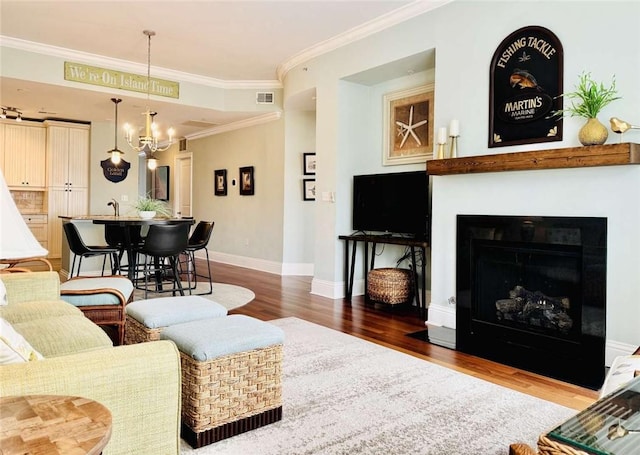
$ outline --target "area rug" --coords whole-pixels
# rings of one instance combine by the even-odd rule
[[[213,294],[200,296],[214,301],[224,306],[229,310],[237,308],[247,304],[255,298],[255,294],[250,290],[246,288],[234,285],[223,283],[219,283],[213,282]],[[197,288],[192,292],[195,294],[206,292],[209,290],[209,283],[198,283]],[[173,295],[170,293],[155,293],[149,292],[147,298],[152,298],[167,297]],[[144,291],[137,289],[134,292],[134,300],[140,300],[144,299]],[[182,283],[186,287],[187,283]],[[186,290],[185,295],[189,294]]]
[[[283,420],[279,422],[195,450],[182,440],[181,454],[211,455],[288,454],[395,454],[474,455],[508,454],[509,443],[522,442],[535,446],[538,436],[575,414],[573,410],[502,387],[393,350],[296,318],[287,318],[270,321],[285,331],[283,375]]]

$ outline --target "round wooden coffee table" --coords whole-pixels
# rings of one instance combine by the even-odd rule
[[[80,397],[48,395],[35,395],[31,396],[10,396],[0,398],[0,453],[6,455],[32,453],[51,454],[99,454],[107,444],[111,435],[112,419],[110,411],[103,405],[95,401]]]

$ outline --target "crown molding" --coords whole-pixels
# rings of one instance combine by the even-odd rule
[[[198,139],[235,130],[266,123],[280,119],[282,114],[279,110],[278,112],[273,112],[256,116],[251,118],[230,123],[203,130],[193,134],[184,137],[189,140]]]
[[[421,0],[417,0],[368,22],[313,46],[297,54],[290,59],[278,66],[276,73],[279,81],[283,81],[289,71],[293,68],[305,62],[346,45],[374,34],[410,19],[440,7],[455,0],[441,0],[437,1]]]
[[[84,52],[0,35],[0,46],[59,58],[68,61],[72,61],[115,70],[145,75],[147,71],[147,65]],[[209,87],[224,89],[277,89],[282,88],[282,83],[277,80],[249,80],[229,81],[158,67],[151,66],[154,77],[192,83]]]

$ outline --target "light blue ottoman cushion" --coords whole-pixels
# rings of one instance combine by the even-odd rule
[[[117,295],[109,292],[98,292],[102,289],[114,289],[120,292],[124,296],[125,302],[129,299],[133,291],[133,285],[131,281],[125,278],[119,277],[84,277],[66,281],[60,285],[61,299],[77,307],[103,305],[119,305],[121,302]],[[96,291],[96,293],[90,294],[72,294],[75,292],[82,292],[85,291]]]
[[[232,315],[228,317],[196,321],[169,326],[160,335],[161,339],[172,340],[177,346],[180,351],[198,361],[206,361],[225,356],[284,343],[284,332],[276,326],[245,315]]]
[[[227,315],[227,309],[222,305],[202,297],[193,295],[191,296],[180,296],[159,298],[135,301],[127,305],[125,310],[127,315],[136,320],[147,328],[154,329],[188,322],[203,319],[208,319],[222,317]]]

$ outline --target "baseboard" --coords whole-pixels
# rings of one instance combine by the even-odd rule
[[[437,326],[447,327],[452,329],[456,329],[456,315],[455,306],[447,306],[447,307],[431,303],[428,308],[428,317],[426,323]]]
[[[633,345],[612,340],[606,340],[605,347],[605,366],[611,366],[613,362],[616,357],[621,356],[631,355],[638,347],[637,345]]]
[[[247,268],[264,272],[280,275],[282,274],[282,267],[281,263],[260,259],[234,255],[223,253],[209,251],[210,261],[213,261],[240,267]],[[196,257],[204,259],[200,254]]]

